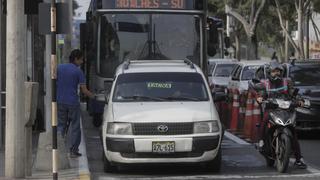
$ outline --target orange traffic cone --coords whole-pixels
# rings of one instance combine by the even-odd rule
[[[245,113],[246,105],[247,91],[244,91],[244,92],[240,94],[239,103],[239,108],[238,125],[238,133],[243,135],[244,131],[244,127]]]
[[[244,134],[246,138],[250,138],[251,136],[252,123],[253,105],[252,93],[250,92],[248,92],[248,94],[246,104],[245,118],[244,127]]]
[[[256,138],[258,138],[258,134],[256,128],[257,130],[256,124],[260,123],[261,119],[261,110],[259,105],[257,101],[254,101],[253,110],[253,116],[252,121],[253,121],[251,130],[252,134],[251,139],[254,143],[255,142],[259,139]]]
[[[226,128],[227,126],[230,130],[231,126],[231,117],[232,109],[233,103],[232,105],[233,99],[233,93],[232,89],[228,89],[228,94],[227,92],[228,96],[227,108],[226,113]]]
[[[234,91],[233,89],[233,97],[232,108],[231,115],[230,130],[234,132],[237,130],[238,121],[239,111],[239,92],[236,88]]]

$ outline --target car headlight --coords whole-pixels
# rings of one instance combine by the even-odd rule
[[[124,135],[130,135],[134,134],[132,132],[132,127],[130,123],[108,123],[107,126],[107,134],[111,134]]]
[[[217,121],[206,121],[204,122],[198,122],[194,123],[194,128],[193,130],[194,134],[204,133],[208,133],[219,132],[219,126]]]

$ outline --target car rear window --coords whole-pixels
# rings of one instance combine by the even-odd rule
[[[116,83],[113,97],[113,101],[117,102],[140,101],[208,101],[209,99],[208,92],[205,85],[204,81],[201,75],[197,73],[169,73],[132,73],[122,74],[118,76]]]
[[[291,67],[290,69],[290,73],[289,75],[291,79],[295,82],[295,85],[300,86],[309,86],[320,85],[320,78],[319,80],[320,74],[320,64],[312,64],[308,65],[296,65]]]
[[[252,65],[248,66],[245,66],[242,73],[241,80],[247,81],[245,80],[250,80],[254,77],[256,70],[261,66],[257,65]]]
[[[230,76],[232,71],[236,64],[217,64],[214,74],[215,77],[228,77]]]

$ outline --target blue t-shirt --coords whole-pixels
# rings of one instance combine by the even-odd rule
[[[85,78],[83,73],[80,68],[75,65],[76,64],[69,63],[67,64],[62,64],[58,65],[57,72],[57,103],[71,105],[79,105],[79,97],[77,92],[78,88],[78,85],[83,84],[85,84]]]

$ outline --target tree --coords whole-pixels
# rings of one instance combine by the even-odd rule
[[[258,55],[256,31],[257,24],[259,20],[259,17],[266,3],[266,0],[259,0],[259,4],[257,0],[249,0],[251,1],[243,0],[225,0],[228,5],[226,9],[226,13],[232,16],[239,21],[242,25],[247,37],[247,50],[246,55],[247,59],[258,59]]]
[[[313,5],[314,11],[320,13],[320,1],[318,0],[313,0]]]
[[[280,4],[279,0],[274,0],[276,8],[276,11],[278,15],[281,27],[288,38],[291,44],[294,48],[297,53],[298,58],[301,59],[305,59],[304,45],[303,28],[305,16],[306,16],[310,7],[312,1],[310,0],[297,0],[284,2],[287,3],[294,3],[294,6],[296,10],[297,17],[298,23],[297,28],[298,26],[298,44],[295,43],[290,34],[288,30],[289,29],[285,27],[282,14],[281,6],[283,3],[283,1],[281,1],[282,4],[281,4]]]

